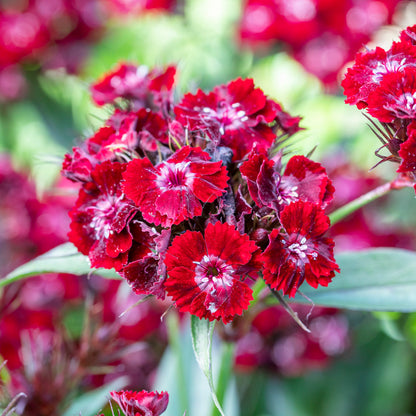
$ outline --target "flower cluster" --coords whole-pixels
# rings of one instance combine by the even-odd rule
[[[299,118],[290,116],[249,79],[238,79],[216,87],[210,92],[187,93],[175,105],[173,98],[175,67],[148,70],[144,67],[122,64],[91,87],[93,99],[98,105],[111,104],[115,110],[103,127],[65,157],[62,170],[64,175],[81,185],[78,199],[70,213],[71,223],[70,239],[82,253],[87,254],[93,267],[115,268],[128,282],[136,294],[153,294],[162,299],[167,295],[171,297],[180,311],[189,312],[201,318],[228,322],[247,309],[252,297],[251,283],[262,273],[268,286],[292,297],[305,279],[313,287],[328,284],[339,269],[333,257],[333,241],[325,236],[330,222],[324,211],[335,191],[323,167],[304,156],[293,156],[285,165],[281,145],[299,130]]]
[[[140,13],[148,10],[169,11],[174,11],[176,7],[176,0],[86,0],[82,1],[60,0],[33,0],[29,1],[6,1],[0,3],[0,25],[2,29],[0,35],[0,99],[5,101],[20,98],[27,87],[23,69],[28,65],[32,69],[35,64],[47,69],[54,68],[63,68],[72,73],[77,72],[89,52],[90,46],[100,38],[104,31],[106,23],[113,14]]]
[[[293,56],[310,72],[327,84],[334,84],[341,69],[370,38],[373,33],[383,25],[390,22],[398,0],[366,0],[358,1],[344,0],[333,2],[325,0],[247,0],[245,4],[240,29],[240,36],[244,42],[254,44],[263,43],[284,42]]]
[[[379,121],[381,126],[373,122],[375,132],[382,143],[382,147],[375,152],[383,160],[389,160],[400,164],[397,171],[400,175],[411,183],[415,183],[416,177],[416,74],[416,25],[401,31],[399,42],[394,42],[389,50],[385,50],[379,47],[373,50],[368,50],[357,54],[354,65],[349,69],[342,83],[347,103],[355,105],[360,109],[366,109],[367,113]],[[383,149],[387,149],[390,154],[384,157],[378,153]]]

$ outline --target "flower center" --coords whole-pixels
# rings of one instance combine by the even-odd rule
[[[395,99],[396,103],[396,106],[385,105],[385,109],[395,112],[399,117],[404,114],[409,117],[413,117],[416,112],[416,93],[405,92],[399,96]]]
[[[94,230],[96,239],[107,238],[113,233],[112,227],[114,219],[119,211],[123,209],[127,204],[121,201],[124,195],[117,196],[113,195],[102,195],[96,204],[87,208],[87,210],[93,217],[89,225],[89,227]]]
[[[289,241],[283,241],[287,247],[287,248],[292,254],[300,259],[300,260],[305,261],[308,255],[315,259],[318,255],[314,249],[314,248],[309,246],[306,237],[302,237],[299,242],[298,240],[300,236],[297,233],[289,237]]]
[[[195,263],[197,264],[195,271],[195,281],[200,289],[212,295],[216,294],[219,290],[223,290],[232,286],[234,278],[233,277],[234,270],[232,266],[228,264],[223,260],[216,256],[212,255],[205,255],[200,262]]]
[[[298,187],[299,186],[288,183],[282,178],[278,188],[279,194],[277,198],[279,204],[288,204],[295,201],[299,199]]]
[[[204,107],[202,110],[203,117],[209,117],[207,118],[217,119],[220,123],[220,133],[223,135],[226,129],[237,129],[243,125],[248,119],[245,111],[240,109],[241,105],[240,103],[234,103],[230,105],[224,101],[221,101],[216,111],[208,107]]]
[[[192,185],[195,175],[191,172],[189,166],[191,162],[181,162],[176,164],[170,163],[165,163],[160,167],[158,177],[157,175],[156,184],[160,189],[161,191],[172,190],[180,190],[188,188]]]
[[[399,61],[397,56],[389,59],[384,62],[377,62],[377,67],[373,70],[373,74],[372,78],[373,82],[380,83],[384,75],[391,72],[397,72],[400,70],[402,70],[406,63],[406,59],[404,58]]]

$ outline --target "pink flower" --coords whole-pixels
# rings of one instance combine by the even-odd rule
[[[111,397],[113,398],[120,407],[125,416],[159,416],[166,410],[169,400],[169,396],[167,392],[150,392],[143,390],[139,392],[129,391],[120,391],[118,392],[114,391],[110,392]]]
[[[92,267],[114,268],[118,270],[126,263],[128,256],[128,251],[132,245],[132,237],[128,229],[128,225],[138,208],[128,199],[123,194],[120,185],[122,178],[122,172],[127,168],[125,164],[106,162],[95,167],[91,174],[93,182],[86,183],[80,191],[78,199],[74,207],[69,213],[72,221],[70,226],[71,230],[68,235],[70,240],[78,249],[82,253],[89,256]]]
[[[253,200],[259,208],[266,207],[279,211],[292,202],[300,200],[312,202],[324,208],[325,208],[332,199],[334,190],[324,168],[319,164],[303,156],[293,156],[289,161],[283,174],[279,173],[273,160],[269,160],[266,155],[253,150],[250,154],[247,161],[242,164],[240,168],[242,175],[246,178],[249,192]]]
[[[250,262],[257,247],[246,234],[241,234],[229,224],[218,222],[214,226],[211,222],[206,227],[204,236],[201,232],[187,231],[174,239],[171,246],[167,252],[165,262],[167,268],[168,276],[165,285],[168,294],[172,297],[180,311],[188,312],[199,317],[211,320],[218,320],[222,319],[225,324],[230,321],[237,315],[241,315],[243,310],[247,309],[252,298],[252,290],[243,280],[246,274],[244,267]]]
[[[282,290],[284,294],[294,298],[296,292],[305,279],[314,289],[319,285],[327,286],[339,269],[333,255],[333,248],[334,244],[332,240],[323,236],[329,227],[329,219],[319,207],[313,203],[299,201],[286,206],[280,214],[280,220],[283,230],[275,229],[269,234],[269,244],[263,254],[264,270],[263,275],[266,282],[273,289]]]
[[[259,148],[266,150],[272,145],[276,138],[274,131],[268,124],[278,120],[278,115],[281,115],[285,126],[293,126],[288,117],[287,113],[283,112],[279,104],[267,98],[260,88],[255,88],[252,79],[237,79],[227,84],[215,87],[213,91],[207,94],[200,90],[194,95],[189,93],[184,96],[182,100],[174,109],[178,121],[191,131],[200,130],[207,133],[210,138],[215,140],[219,134],[220,140],[219,145],[230,147],[234,153],[234,160],[241,160],[251,149],[255,142]],[[300,119],[292,118],[296,121]]]
[[[138,109],[142,107],[151,107],[156,103],[159,107],[165,99],[170,103],[171,97],[171,91],[173,87],[176,70],[175,66],[169,66],[164,71],[157,68],[150,70],[144,65],[138,66],[132,64],[122,63],[117,68],[105,75],[97,82],[91,86],[92,99],[99,105],[114,103],[116,99],[121,98],[132,100],[134,109]]]
[[[179,150],[168,159],[154,167],[148,158],[135,159],[129,163],[123,177],[125,181],[123,188],[127,196],[135,202],[141,211],[144,219],[149,222],[166,227],[179,223],[189,218],[202,215],[202,203],[213,202],[224,193],[228,178],[225,167],[221,166],[221,162],[211,162],[208,154],[197,147],[193,148],[186,146]]]

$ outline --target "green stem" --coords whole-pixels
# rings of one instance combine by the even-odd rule
[[[222,342],[222,347],[221,364],[218,378],[216,391],[218,400],[222,407],[224,407],[224,400],[230,379],[232,368],[234,352],[234,348],[235,344],[230,342]],[[214,405],[212,412],[212,416],[221,416],[219,411]]]
[[[341,207],[329,215],[330,220],[332,225],[338,222],[357,210],[371,202],[387,194],[391,189],[397,189],[393,182],[383,184],[363,195]]]

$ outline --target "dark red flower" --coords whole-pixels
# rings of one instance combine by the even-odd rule
[[[260,88],[255,88],[253,79],[237,79],[227,84],[215,87],[213,91],[207,94],[200,90],[194,95],[189,93],[184,96],[182,100],[174,109],[178,121],[191,131],[202,130],[212,139],[219,135],[220,139],[219,145],[230,147],[234,153],[234,160],[240,160],[250,151],[255,143],[259,148],[267,150],[275,140],[276,136],[269,124],[277,119],[282,110],[278,104],[267,98]],[[288,127],[293,124],[287,118],[287,112],[283,114],[283,124]]]
[[[178,224],[186,219],[202,215],[202,203],[214,201],[223,194],[226,187],[228,178],[225,167],[221,166],[221,162],[211,162],[208,154],[197,147],[193,148],[186,146],[179,150],[168,159],[154,167],[148,158],[135,159],[128,164],[126,171],[123,175],[125,181],[123,188],[127,196],[137,204],[145,220],[164,227],[169,227],[173,224]]]
[[[329,227],[329,219],[319,207],[313,203],[299,201],[290,204],[283,209],[280,215],[281,229],[274,229],[269,236],[269,245],[263,254],[264,269],[263,273],[264,279],[273,289],[282,290],[284,294],[294,298],[296,292],[305,279],[314,289],[319,285],[327,286],[339,269],[333,256],[333,248],[334,244],[332,240],[323,236]]]
[[[129,262],[121,269],[120,273],[127,281],[130,286],[136,294],[151,294],[162,299],[166,296],[163,284],[166,278],[166,268],[163,262],[170,239],[170,230],[163,230],[160,234],[144,223],[133,219],[130,225],[130,230],[133,237],[133,243],[129,253]]]
[[[416,69],[412,67],[406,67],[402,71],[389,73],[384,76],[378,88],[374,90],[368,98],[368,105],[367,112],[376,118],[381,122],[389,123],[397,119],[412,119],[416,118]]]
[[[242,174],[246,179],[250,195],[258,207],[267,207],[279,211],[286,205],[299,200],[312,202],[317,204],[324,209],[333,198],[334,189],[328,177],[324,168],[319,164],[303,156],[293,156],[288,162],[283,175],[276,171],[276,167],[273,161],[268,159],[266,155],[253,150],[250,154],[248,160],[241,165],[240,170]]]
[[[163,100],[171,100],[171,91],[173,86],[176,69],[174,66],[170,66],[163,70],[157,68],[150,70],[145,65],[137,66],[132,64],[122,63],[115,69],[102,77],[99,81],[91,86],[92,97],[96,104],[101,105],[110,103],[114,103],[116,99],[121,98],[132,100],[134,109],[138,109],[142,107],[151,107],[155,104],[160,106]]]
[[[165,285],[168,294],[172,297],[180,311],[188,312],[201,318],[212,320],[218,320],[222,319],[225,324],[230,321],[237,315],[241,315],[243,310],[247,309],[252,298],[252,290],[243,280],[246,273],[244,267],[251,261],[253,253],[258,249],[255,243],[249,239],[248,235],[239,233],[234,227],[228,224],[218,222],[214,225],[210,222],[205,229],[205,235],[195,231],[188,231],[174,239],[171,246],[168,250],[165,259],[168,275]]]
[[[128,199],[124,195],[121,189],[122,172],[127,168],[125,164],[105,162],[95,167],[91,174],[93,182],[86,183],[80,191],[78,199],[74,207],[70,212],[71,222],[69,236],[70,241],[77,247],[79,251],[89,257],[92,267],[114,268],[118,270],[126,263],[129,249],[132,245],[132,237],[127,227],[129,222],[137,211],[137,207]]]
[[[169,400],[169,396],[167,392],[150,392],[143,390],[139,392],[129,391],[114,391],[110,392],[111,397],[117,402],[125,416],[159,416],[166,410]]]

